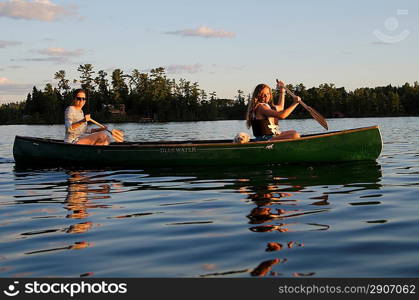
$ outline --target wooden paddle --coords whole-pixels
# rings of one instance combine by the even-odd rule
[[[114,129],[110,130],[108,129],[105,129],[112,134],[112,136],[116,142],[120,143],[124,141],[124,132],[120,130]],[[96,121],[92,119],[90,119],[90,123],[91,122],[103,128],[107,127],[103,125]]]
[[[316,110],[309,106],[304,103],[300,97],[300,101],[299,102],[311,115],[319,124],[327,130],[328,130],[328,125],[326,119],[319,113]],[[293,97],[297,97],[294,93],[285,86],[284,87],[287,93]],[[277,83],[279,82],[278,79],[276,79]]]

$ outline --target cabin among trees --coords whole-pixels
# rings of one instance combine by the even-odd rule
[[[125,106],[124,104],[115,105],[109,104],[102,104],[102,108],[103,110],[108,112],[113,115],[123,116],[126,115]]]

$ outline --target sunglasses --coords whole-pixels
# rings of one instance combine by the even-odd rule
[[[84,100],[85,102],[86,98],[84,97],[76,97],[77,100]]]

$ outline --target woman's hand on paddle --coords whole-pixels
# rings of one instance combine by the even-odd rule
[[[85,118],[85,122],[89,122],[91,119],[90,114],[86,114],[84,120]]]
[[[284,89],[285,87],[285,83],[283,81],[279,80],[279,82],[277,79],[277,89]]]
[[[298,96],[297,96],[293,98],[294,102],[295,103],[296,103],[300,104],[301,102],[300,103],[301,98]]]

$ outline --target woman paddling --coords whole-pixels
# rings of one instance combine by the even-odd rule
[[[271,88],[265,84],[261,84],[257,85],[249,102],[246,117],[246,123],[248,128],[252,127],[253,133],[257,141],[289,139],[295,139],[300,138],[299,133],[294,130],[280,132],[278,128],[278,119],[284,119],[288,117],[298,105],[300,100],[298,96],[294,97],[294,102],[288,108],[284,109],[285,99],[285,85],[283,81],[278,81],[277,86],[279,93],[279,100],[278,105],[274,105]]]
[[[106,127],[93,129],[89,130],[87,127],[87,122],[91,120],[89,114],[84,115],[83,111],[82,109],[86,102],[86,92],[82,89],[77,89],[74,93],[74,97],[71,105],[66,108],[65,113],[65,137],[64,141],[68,143],[78,144],[93,145],[109,145],[110,141],[110,137],[105,133]]]

